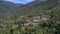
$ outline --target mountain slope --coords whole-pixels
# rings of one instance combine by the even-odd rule
[[[13,11],[18,7],[24,5],[22,4],[16,4],[12,2],[5,1],[1,0],[0,3],[0,18],[7,18],[7,17],[11,15],[9,14],[11,14],[16,11]]]
[[[38,12],[38,14],[43,11],[45,10],[49,10],[53,8],[57,3],[57,0],[49,0],[41,2],[34,1],[23,6],[22,7],[21,9],[20,7],[15,10],[15,14],[20,14],[18,15],[22,14],[20,15],[25,14],[23,15],[27,14],[32,13],[32,12],[37,14]]]
[[[8,1],[0,1],[0,9],[1,11],[0,11],[0,15],[1,13],[10,13],[10,11],[14,10],[16,8],[20,5],[11,2],[8,2]],[[3,11],[3,10],[5,10]],[[2,10],[1,10],[2,9]]]

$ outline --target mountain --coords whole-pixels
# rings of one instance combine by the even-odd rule
[[[14,14],[19,15],[17,14],[21,15],[20,14],[22,15],[25,14],[23,15],[27,14],[25,15],[32,13],[38,14],[36,13],[40,14],[38,13],[48,10],[52,10],[55,5],[56,7],[57,1],[58,0],[49,0],[41,2],[38,2],[37,0],[35,1],[34,1],[30,3],[28,3],[24,5],[23,6],[16,9],[14,13]]]
[[[0,1],[0,34],[60,34],[60,0],[49,0],[43,1],[38,0],[25,4],[17,4],[10,2],[4,1]],[[38,22],[34,21],[34,20],[38,20],[40,21]],[[29,25],[26,23],[30,23],[30,25]],[[27,25],[26,27],[25,24],[27,24]],[[35,25],[32,24],[33,22],[34,24]],[[34,18],[35,18],[36,19],[34,19]],[[39,19],[37,19],[37,18],[38,18]]]
[[[0,14],[10,14],[11,12],[11,15],[15,15],[13,14],[18,15],[26,15],[32,13],[38,14],[36,13],[40,14],[38,13],[48,10],[52,10],[56,5],[56,4],[60,5],[58,4],[59,0],[42,0],[44,1],[40,0],[37,0],[32,2],[22,5],[24,4],[16,4],[12,2],[4,1],[0,1]]]
[[[10,16],[11,12],[12,14],[16,8],[22,6],[24,4],[16,4],[12,2],[7,1],[3,1],[1,0],[0,3],[0,18],[8,18],[6,17]]]
[[[4,1],[0,1],[0,11],[1,9],[0,14],[2,13],[6,13],[5,14],[9,13],[13,10],[19,6],[20,6],[20,4],[16,4],[12,2]]]

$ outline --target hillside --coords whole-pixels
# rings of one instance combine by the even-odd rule
[[[31,12],[38,14],[36,13],[40,14],[39,13],[44,11],[49,10],[52,8],[53,10],[53,8],[56,4],[57,1],[55,0],[47,0],[49,1],[39,2],[35,1],[27,4],[25,5],[21,8],[20,7],[15,10],[16,13],[14,14],[20,14],[18,15],[22,14],[26,14],[33,13]]]
[[[4,2],[0,2],[1,4],[0,4],[0,34],[60,34],[60,0],[46,0],[46,1],[40,1],[40,0],[37,1],[38,0],[26,4],[15,4],[10,2],[6,2],[5,0]],[[7,12],[8,14],[6,14]],[[4,15],[2,16],[2,15]],[[7,16],[7,15],[9,15]],[[4,13],[5,13],[5,14]],[[6,15],[5,14],[6,14]]]
[[[12,2],[5,1],[1,0],[0,3],[0,11],[1,9],[0,14],[7,14],[12,12],[12,10],[16,9],[19,5],[20,7],[20,4],[16,4]]]
[[[24,4],[16,4],[12,2],[5,1],[1,0],[0,3],[0,18],[7,18],[13,11],[14,13],[13,9],[14,10],[18,7]]]

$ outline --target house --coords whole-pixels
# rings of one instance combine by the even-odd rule
[[[27,20],[23,21],[23,24],[21,25],[26,26],[34,26],[36,24],[34,23],[29,20]]]
[[[33,18],[33,22],[40,22],[40,18],[41,20],[40,16],[34,16]]]
[[[33,20],[33,22],[39,22],[39,20]]]

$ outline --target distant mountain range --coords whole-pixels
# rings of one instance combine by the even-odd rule
[[[0,11],[0,13],[10,13],[10,11],[15,10],[16,8],[21,7],[23,4],[16,4],[12,2],[9,2],[9,1],[0,0],[0,9],[1,11]],[[28,3],[27,6],[31,4],[34,4],[34,3]],[[3,12],[2,10],[4,10]],[[36,2],[38,2],[36,1]],[[1,9],[3,9],[1,10]],[[41,1],[41,0],[40,0]]]
[[[7,15],[11,14],[9,15],[16,16],[16,15],[19,16],[24,15],[35,14],[39,14],[46,11],[51,10],[53,10],[55,6],[56,8],[58,6],[59,8],[60,4],[60,0],[47,0],[42,2],[38,2],[37,0],[26,4],[16,4],[12,2],[4,1],[0,1],[0,14],[3,15],[7,14]]]
[[[30,3],[26,4],[21,7],[17,8],[14,13],[17,14],[21,15],[19,14],[23,15],[22,14],[26,15],[24,14],[28,14],[32,12],[34,12],[32,13],[36,12],[36,14],[42,12],[44,10],[50,10],[51,8],[51,11],[56,4],[57,2],[57,0],[49,0],[41,2],[35,1],[34,1]]]

